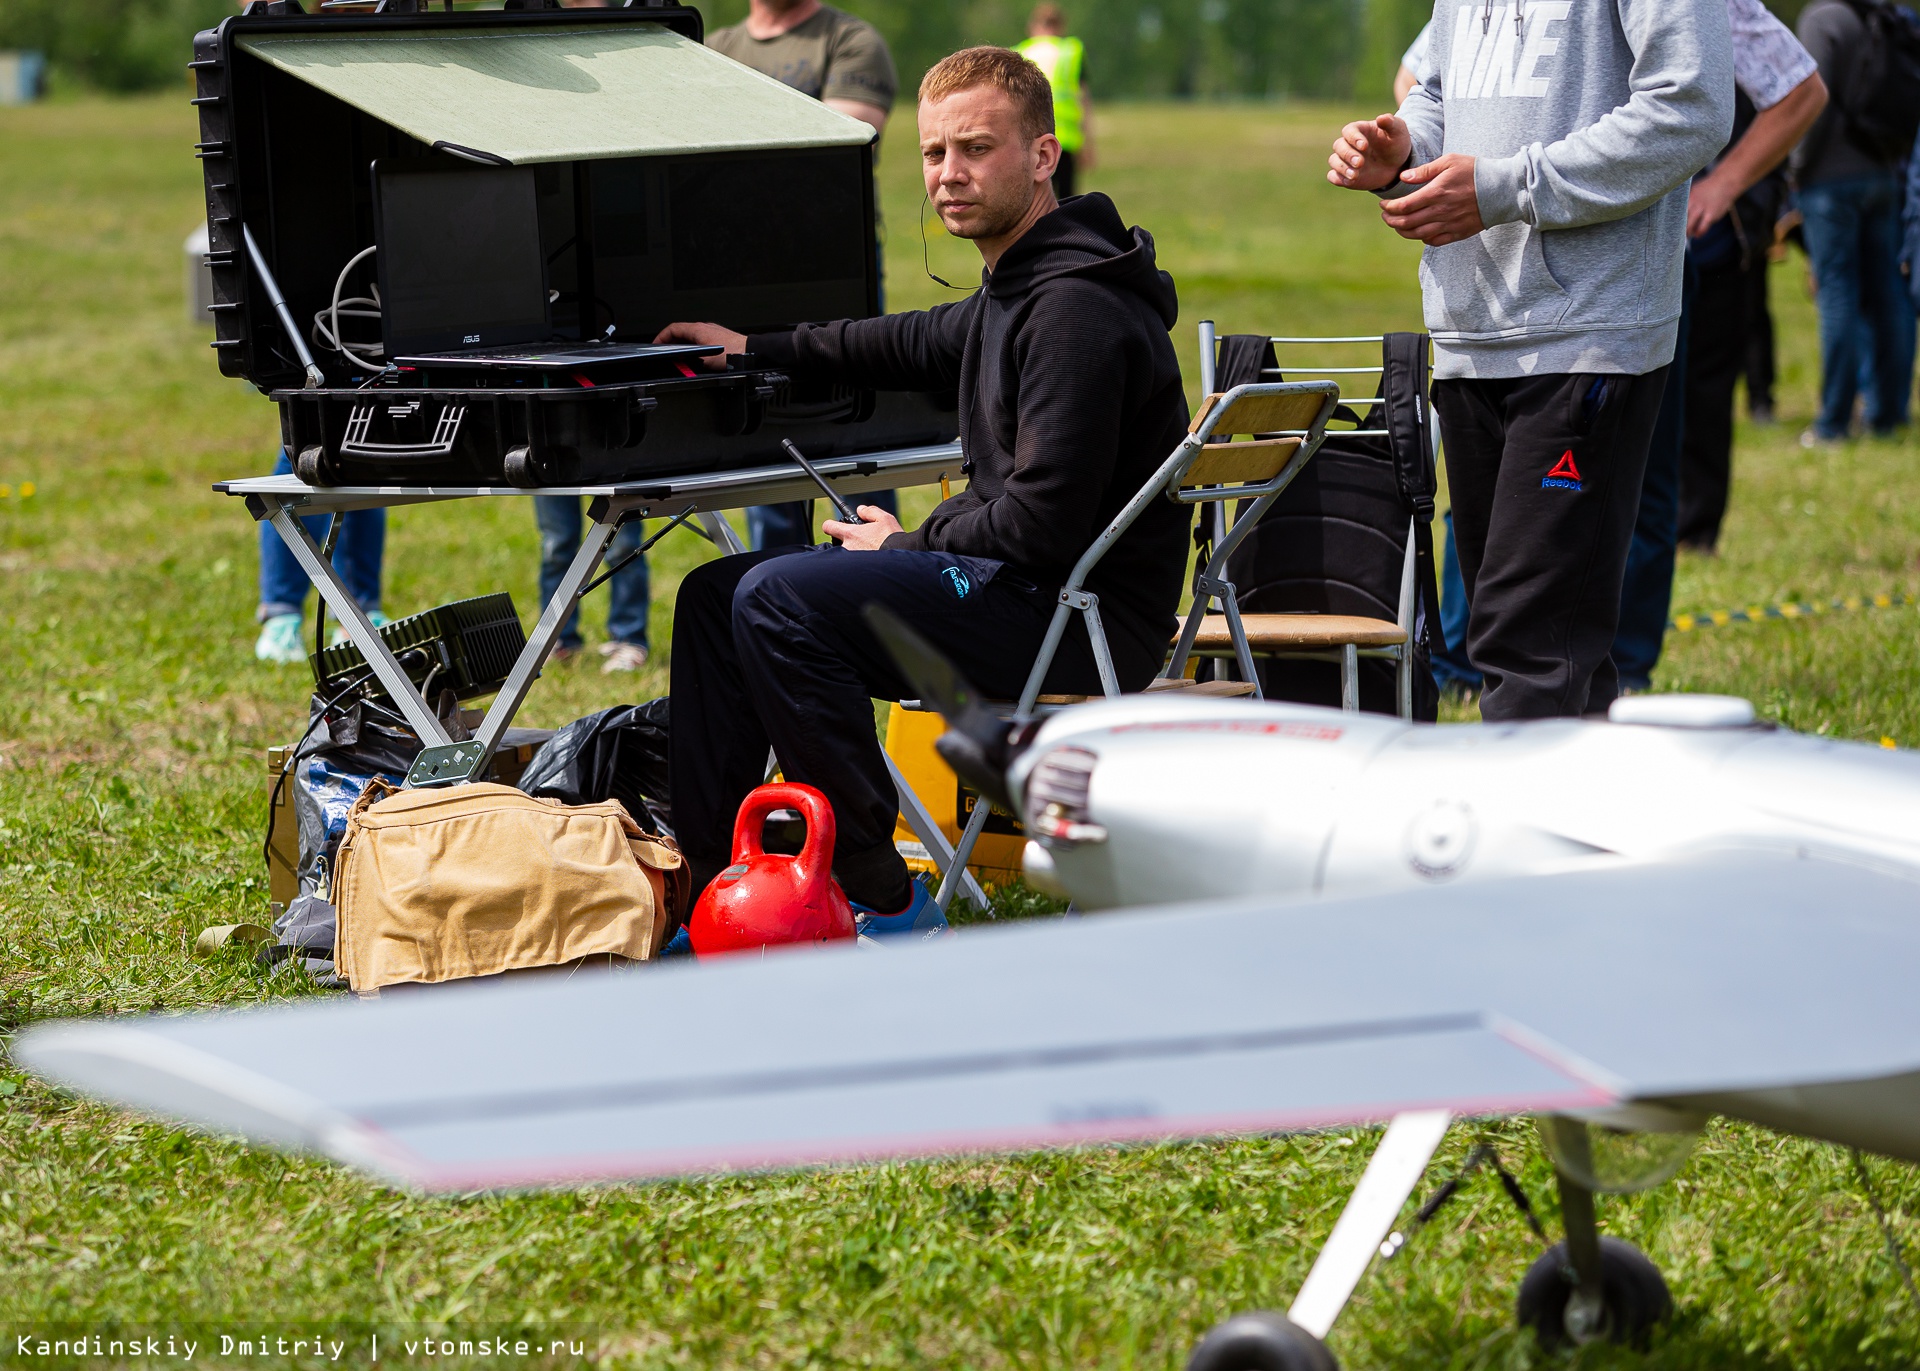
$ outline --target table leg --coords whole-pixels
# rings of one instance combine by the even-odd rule
[[[474,737],[480,753],[462,780],[482,774],[537,676],[581,590],[600,562],[619,525],[619,515],[613,514],[603,520],[595,519],[582,537],[582,545],[544,609],[532,635],[487,711]]]
[[[749,550],[741,540],[730,522],[721,513],[713,511],[703,511],[697,516],[710,541],[729,554],[743,553]]]
[[[296,558],[396,705],[426,746],[448,745],[451,739],[353,596],[344,586],[303,525],[286,505],[267,499],[268,519]]]
[[[899,797],[902,815],[928,852],[942,876],[942,893],[951,887],[955,850],[889,753],[886,760]],[[985,892],[971,872],[963,866],[960,870],[961,891],[990,917],[994,917]]]
[[[962,832],[961,839],[949,858],[944,877],[936,894],[936,902],[943,912],[949,907],[957,885],[966,888],[971,899],[971,892],[978,889],[968,865],[975,847],[989,816],[991,801],[983,795],[976,797],[974,810]],[[989,908],[982,902],[978,907]]]

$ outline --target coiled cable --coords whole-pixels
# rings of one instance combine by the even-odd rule
[[[366,351],[358,351],[341,337],[339,322],[340,317],[380,320],[383,313],[377,285],[370,287],[370,296],[341,298],[347,279],[357,265],[377,252],[377,246],[369,246],[350,259],[339,275],[332,293],[330,307],[316,312],[313,323],[313,338],[316,344],[341,354],[366,366],[378,369],[384,368],[384,346],[379,343],[357,345]]]

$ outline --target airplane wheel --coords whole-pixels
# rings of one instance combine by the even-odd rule
[[[1630,1243],[1603,1236],[1601,1240],[1603,1314],[1599,1327],[1582,1337],[1567,1328],[1565,1314],[1576,1284],[1566,1263],[1565,1243],[1557,1244],[1533,1263],[1522,1282],[1517,1301],[1518,1320],[1523,1327],[1533,1327],[1541,1347],[1548,1350],[1600,1339],[1637,1346],[1643,1345],[1652,1327],[1672,1313],[1672,1300],[1663,1277],[1652,1261]]]
[[[1338,1371],[1337,1362],[1322,1341],[1278,1313],[1259,1311],[1233,1317],[1215,1326],[1197,1346],[1188,1361],[1186,1371]]]

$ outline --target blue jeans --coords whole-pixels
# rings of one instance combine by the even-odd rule
[[[1849,427],[1856,394],[1864,394],[1867,425],[1882,433],[1908,422],[1915,356],[1915,311],[1899,269],[1901,201],[1894,174],[1888,173],[1817,184],[1799,191],[1806,243],[1816,278],[1822,354],[1821,402],[1814,432],[1825,438],[1845,437]]]
[[[1655,423],[1622,590],[1620,615],[1611,652],[1623,689],[1647,690],[1662,650],[1670,610],[1678,537],[1682,454],[1686,432],[1687,371],[1692,317],[1699,285],[1699,273],[1690,257],[1686,263],[1676,349]]]
[[[750,507],[747,514],[751,551],[788,546],[810,546],[814,543],[811,521],[811,502],[797,501],[773,505]],[[897,516],[898,509],[895,491],[881,491],[852,497],[852,503],[875,505]]]
[[[386,521],[384,508],[348,512],[332,557],[332,564],[355,601],[368,613],[379,610],[381,602],[381,575]],[[301,614],[311,584],[308,575],[269,522],[259,524],[260,554],[260,620],[287,614]],[[301,521],[316,542],[323,544],[332,517],[328,515],[302,517]],[[289,474],[293,467],[283,448],[273,469],[276,475]]]
[[[535,496],[534,506],[541,537],[540,589],[543,606],[550,601],[582,543],[583,521],[580,496]],[[643,554],[613,576],[609,584],[608,636],[612,641],[647,646],[650,603],[650,570]],[[603,566],[611,566],[644,541],[642,521],[635,519],[619,528],[603,558]],[[558,641],[565,647],[577,651],[582,645],[577,604],[563,625]]]
[[[1450,510],[1443,518],[1445,530],[1440,589],[1441,599],[1440,624],[1443,640],[1431,654],[1432,673],[1438,686],[1443,689],[1456,684],[1467,690],[1479,690],[1483,684],[1483,675],[1471,665],[1467,655],[1466,642],[1469,619],[1469,603],[1455,543],[1452,514]]]

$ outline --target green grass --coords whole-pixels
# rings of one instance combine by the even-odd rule
[[[414,1200],[329,1166],[190,1135],[67,1098],[0,1064],[0,1325],[216,1322],[358,1328],[443,1324],[475,1335],[527,1321],[584,1328],[611,1361],[638,1366],[1177,1367],[1200,1330],[1235,1309],[1286,1304],[1372,1145],[1366,1131],[1195,1146],[1137,1148],[530,1196]],[[190,959],[201,926],[265,916],[261,749],[294,733],[306,699],[298,674],[251,661],[255,529],[209,482],[263,469],[276,429],[268,404],[220,377],[181,304],[181,240],[201,211],[188,110],[171,98],[0,110],[0,485],[0,846],[0,1033],[39,1017],[240,1003],[282,994],[239,961]],[[1413,250],[1378,227],[1369,200],[1327,190],[1316,169],[1343,110],[1303,107],[1109,108],[1096,185],[1155,233],[1184,300],[1177,342],[1194,377],[1193,325],[1331,333],[1419,326]],[[1656,1367],[1905,1367],[1920,1362],[1920,1329],[1842,1152],[1746,1127],[1716,1126],[1676,1186],[1601,1207],[1605,1227],[1646,1247],[1671,1278],[1680,1312],[1645,1360]],[[1805,456],[1791,440],[1812,406],[1812,319],[1798,262],[1774,272],[1783,361],[1780,429],[1740,432],[1736,496],[1721,558],[1682,560],[1676,609],[1920,588],[1920,504],[1907,440]],[[1331,1339],[1347,1366],[1527,1366],[1548,1363],[1509,1324],[1513,1289],[1533,1250],[1525,1230],[1482,1178],[1398,1259],[1370,1275]],[[1785,723],[1844,736],[1920,741],[1913,609],[1675,635],[1660,686],[1742,692]],[[536,544],[529,510],[507,501],[393,514],[387,604],[396,613],[499,587],[533,607]],[[946,297],[921,274],[912,132],[899,128],[883,163],[894,306]],[[665,688],[659,669],[637,681],[560,668],[536,689],[525,717],[546,725]],[[656,642],[668,639],[673,587],[705,546],[676,532],[656,558]],[[1550,1214],[1549,1168],[1525,1124],[1491,1130]],[[1920,1185],[1905,1167],[1873,1164],[1906,1241],[1920,1240]],[[970,250],[933,234],[932,269],[956,281],[974,275]],[[1587,1367],[1638,1364],[1639,1357],[1601,1347],[1572,1360]],[[1458,1162],[1469,1141],[1459,1129],[1440,1163]]]

